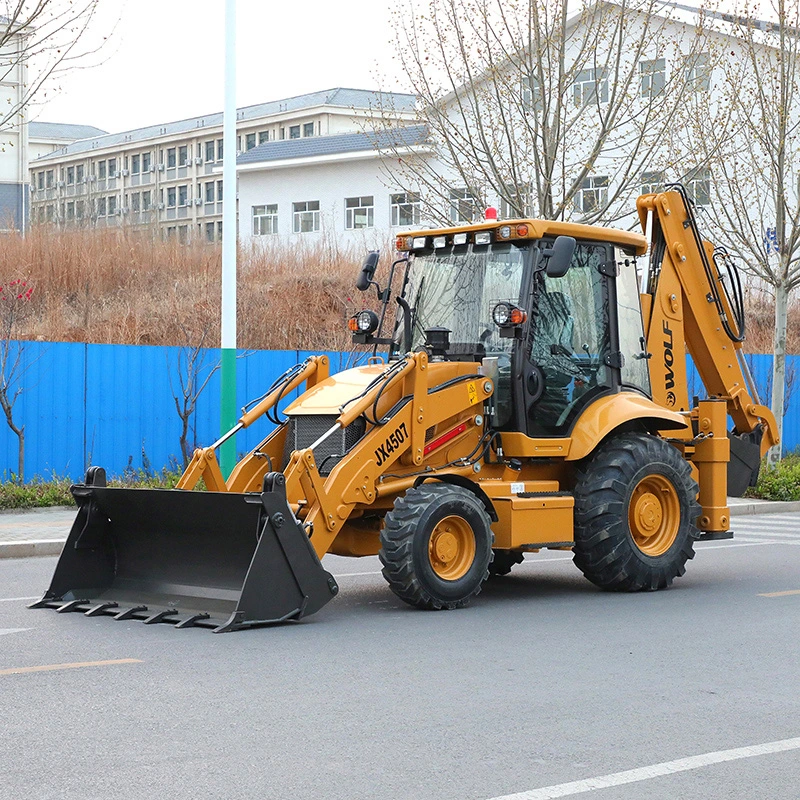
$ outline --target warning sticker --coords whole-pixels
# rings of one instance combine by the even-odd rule
[[[475,382],[469,382],[467,385],[469,401],[471,405],[473,405],[479,402],[479,398]]]

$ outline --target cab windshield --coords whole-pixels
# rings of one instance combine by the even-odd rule
[[[528,261],[530,250],[528,242],[517,245],[508,243],[443,249],[415,256],[410,266],[404,294],[412,312],[412,350],[425,345],[425,328],[442,327],[450,331],[450,354],[475,355],[510,352],[514,339],[499,337],[499,329],[492,320],[492,310],[497,303],[503,301],[519,305],[524,267]],[[402,352],[404,335],[402,314],[398,314],[394,337],[394,352]]]

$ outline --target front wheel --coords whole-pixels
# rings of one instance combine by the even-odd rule
[[[411,489],[395,501],[393,510],[386,514],[381,535],[380,559],[383,565],[383,573],[392,591],[406,603],[422,609],[454,609],[466,605],[471,598],[479,593],[483,582],[487,578],[493,538],[490,519],[481,501],[471,492],[465,488],[444,483],[427,483]]]
[[[696,524],[700,509],[697,500],[698,486],[692,477],[690,465],[673,446],[654,435],[626,433],[611,438],[583,463],[576,474],[575,486],[574,561],[588,579],[603,589],[619,591],[655,590],[668,587],[675,578],[684,574],[686,561],[694,557],[693,545],[699,534]]]

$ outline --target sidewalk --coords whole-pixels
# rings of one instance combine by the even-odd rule
[[[0,558],[21,558],[33,556],[48,556],[59,555],[76,515],[76,508],[64,507],[49,508],[18,511],[0,511]],[[745,498],[727,498],[732,517],[781,513],[800,512],[800,501],[786,502],[760,500]]]

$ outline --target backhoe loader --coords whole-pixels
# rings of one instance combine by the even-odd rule
[[[744,318],[738,272],[725,251],[700,238],[691,202],[679,184],[636,201],[643,234],[558,221],[486,219],[477,224],[402,234],[384,287],[376,282],[378,253],[367,255],[356,288],[378,294],[380,314],[365,309],[348,321],[355,343],[365,347],[363,364],[330,376],[327,357],[313,356],[282,375],[219,442],[196,451],[176,490],[108,488],[102,468],[91,467],[84,483],[71,488],[79,510],[49,588],[36,607],[174,624],[177,629],[200,624],[219,632],[301,618],[318,610],[339,591],[335,579],[320,563],[324,555],[379,556],[388,586],[404,602],[420,609],[454,609],[466,605],[490,575],[505,575],[528,553],[548,549],[572,550],[575,563],[590,581],[608,591],[662,590],[683,574],[697,540],[732,537],[726,494],[741,494],[756,478],[761,456],[778,441],[774,416],[759,400],[742,354]],[[276,426],[225,480],[214,455],[221,442],[266,415]],[[707,396],[689,398],[686,353],[692,354]],[[305,384],[300,396],[282,408],[291,392]]]

